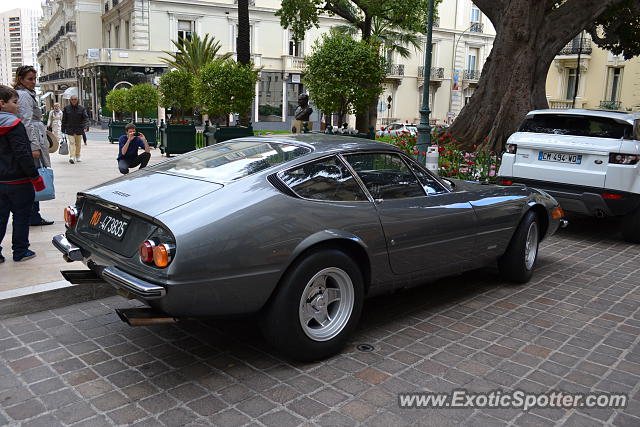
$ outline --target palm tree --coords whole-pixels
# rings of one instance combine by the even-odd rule
[[[161,61],[176,69],[186,71],[195,75],[199,74],[200,69],[205,65],[213,61],[224,61],[231,57],[231,53],[226,53],[217,58],[218,53],[222,45],[207,33],[204,38],[200,38],[197,34],[193,33],[191,39],[183,38],[171,41],[179,51],[175,52],[163,51],[171,58],[160,58]]]
[[[249,8],[249,0],[238,0],[238,27],[236,44],[237,54],[237,62],[246,66],[250,66],[251,62],[250,41],[250,31]],[[249,110],[244,112],[240,112],[240,121],[243,126],[247,126],[249,124],[250,116]]]

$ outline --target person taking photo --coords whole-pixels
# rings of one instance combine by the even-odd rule
[[[130,123],[125,126],[125,135],[120,136],[119,141],[119,150],[117,160],[120,173],[125,174],[129,173],[129,169],[139,165],[140,169],[146,167],[151,157],[150,148],[145,136],[141,133],[137,132],[134,124]],[[138,154],[138,149],[144,149],[143,153]]]

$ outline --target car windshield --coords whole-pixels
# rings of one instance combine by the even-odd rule
[[[540,114],[532,117],[528,117],[520,127],[519,132],[527,132],[551,134],[606,138],[620,139],[623,138],[630,138],[632,133],[632,126],[628,124],[618,122],[609,118],[590,116],[585,116],[558,114]]]
[[[287,162],[310,152],[310,148],[287,144],[257,141],[237,141],[220,143],[154,166],[153,170],[160,172],[202,179],[218,183],[231,182],[256,173],[271,167]]]

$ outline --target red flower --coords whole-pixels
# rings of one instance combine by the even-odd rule
[[[457,172],[456,168],[455,170],[454,168],[452,171],[453,174],[456,174]]]
[[[444,137],[440,137],[439,140],[441,142],[445,141],[444,140]]]
[[[445,147],[443,146],[439,146],[438,151],[441,153],[445,151]]]

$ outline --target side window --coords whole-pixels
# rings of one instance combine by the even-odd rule
[[[438,181],[429,174],[421,169],[416,165],[411,162],[408,162],[412,171],[414,172],[418,179],[424,190],[428,195],[441,193],[446,191]]]
[[[336,157],[332,157],[314,162],[308,163],[302,166],[281,173],[280,178],[285,184],[301,197],[309,199],[332,201],[367,201],[368,199],[356,181],[347,168]]]
[[[378,153],[372,153],[368,154],[355,154],[344,156],[347,160],[356,171],[369,191],[375,199],[396,199],[418,197],[424,197],[425,193],[423,190],[416,177],[403,161],[398,154]]]

